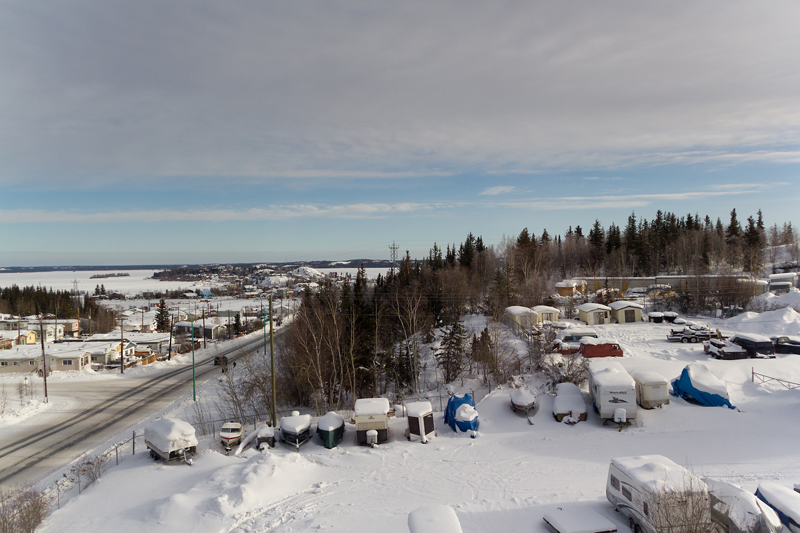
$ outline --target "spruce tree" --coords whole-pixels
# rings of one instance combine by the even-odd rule
[[[156,316],[156,328],[158,332],[168,332],[170,329],[170,317],[168,307],[163,297],[159,302],[158,310]]]

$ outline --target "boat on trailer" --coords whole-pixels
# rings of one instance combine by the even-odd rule
[[[280,423],[280,437],[282,442],[295,446],[296,451],[299,451],[300,446],[310,440],[312,435],[311,430],[311,426],[312,416],[307,414],[302,415],[297,411],[293,411],[291,416],[281,418]]]

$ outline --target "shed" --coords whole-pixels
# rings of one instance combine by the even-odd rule
[[[629,301],[618,300],[610,303],[609,306],[611,309],[611,319],[614,320],[618,323],[634,323],[642,321],[642,305]]]
[[[521,306],[510,306],[504,309],[503,321],[515,334],[519,336],[523,334],[537,323],[537,313],[529,308]]]
[[[579,319],[588,325],[605,324],[610,322],[610,316],[611,308],[602,304],[594,303],[587,303],[578,307],[579,315]]]

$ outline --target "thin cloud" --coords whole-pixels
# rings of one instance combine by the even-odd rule
[[[484,191],[478,194],[483,195],[489,195],[491,196],[505,194],[515,191],[515,186],[495,186],[484,190]]]

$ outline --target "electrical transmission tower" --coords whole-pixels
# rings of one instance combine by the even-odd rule
[[[396,264],[397,258],[397,251],[399,247],[396,245],[394,241],[393,240],[393,244],[389,246],[390,251],[391,263],[391,269],[393,275]]]

